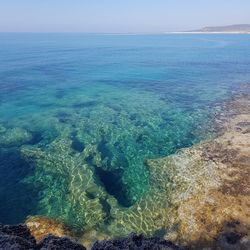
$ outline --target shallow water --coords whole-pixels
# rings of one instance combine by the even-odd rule
[[[216,104],[228,98],[240,84],[250,80],[250,35],[108,35],[56,34],[0,34],[0,179],[0,223],[22,223],[28,215],[44,215],[60,219],[66,224],[80,229],[99,228],[110,225],[120,211],[127,211],[148,194],[150,187],[149,179],[150,173],[145,163],[146,160],[166,156],[214,135],[213,118]]]

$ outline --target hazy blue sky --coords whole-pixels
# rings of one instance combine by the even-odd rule
[[[66,31],[77,32],[158,32],[195,29],[203,26],[222,25],[240,23],[250,23],[250,0],[87,0],[0,0],[0,31],[14,31],[51,32],[55,31],[62,32]]]

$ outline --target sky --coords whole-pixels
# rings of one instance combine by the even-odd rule
[[[214,26],[234,24],[250,24],[250,0],[0,0],[0,32],[76,32],[99,33],[159,33],[171,31],[180,31],[191,30],[207,26]]]

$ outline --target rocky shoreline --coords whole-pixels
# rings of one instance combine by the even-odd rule
[[[25,225],[0,225],[0,249],[5,250],[11,249],[16,250],[57,250],[86,250],[86,248],[73,240],[67,237],[58,237],[50,234],[42,239],[37,243],[35,239],[31,234],[29,228]],[[158,238],[147,238],[141,235],[132,234],[124,239],[111,240],[105,241],[98,241],[93,245],[92,250],[116,250],[121,249],[126,250],[133,249],[170,250],[180,250],[183,249],[166,240]]]
[[[250,249],[250,176],[249,172],[250,168],[250,86],[246,84],[229,101],[225,102],[215,121],[220,130],[218,137],[182,150],[176,154],[162,159],[149,161],[149,166],[158,167],[168,170],[168,175],[170,172],[170,178],[175,185],[177,189],[172,191],[171,203],[173,207],[176,207],[176,216],[173,220],[172,229],[165,234],[164,238],[172,241],[181,246],[186,246],[190,249]]]
[[[190,184],[193,183],[197,184],[183,190],[188,190],[193,189],[186,197],[182,196],[178,201],[179,194],[176,195],[174,201],[178,203],[177,217],[180,225],[177,231],[177,236],[175,241],[183,245],[188,245],[195,249],[199,249],[209,247],[213,249],[250,249],[250,176],[249,172],[250,168],[250,85],[244,85],[241,89],[230,101],[226,102],[215,122],[221,127],[221,135],[214,139],[194,146],[189,149],[184,150],[184,155],[187,154],[193,161],[198,163],[203,170],[198,175],[192,174],[193,181],[186,181]],[[191,172],[193,168],[185,168],[190,169]],[[209,171],[208,173],[203,171]]]

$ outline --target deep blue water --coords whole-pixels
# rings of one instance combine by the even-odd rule
[[[110,203],[104,198],[99,198],[96,191],[99,187],[108,195],[114,197],[121,208],[127,209],[137,202],[149,189],[148,177],[149,173],[145,165],[145,160],[169,155],[181,148],[190,146],[215,134],[212,127],[216,104],[228,98],[243,83],[250,81],[250,35],[101,35],[71,34],[1,34],[0,37],[0,208],[0,222],[7,223],[23,222],[28,215],[45,215],[61,219],[67,224],[85,226],[90,222],[76,217],[83,208],[86,213],[96,208],[93,204],[89,207],[84,201],[94,202],[108,214]],[[73,195],[79,192],[84,193],[83,203]],[[93,227],[102,223],[94,221],[88,224]],[[87,185],[89,178],[95,185]]]

